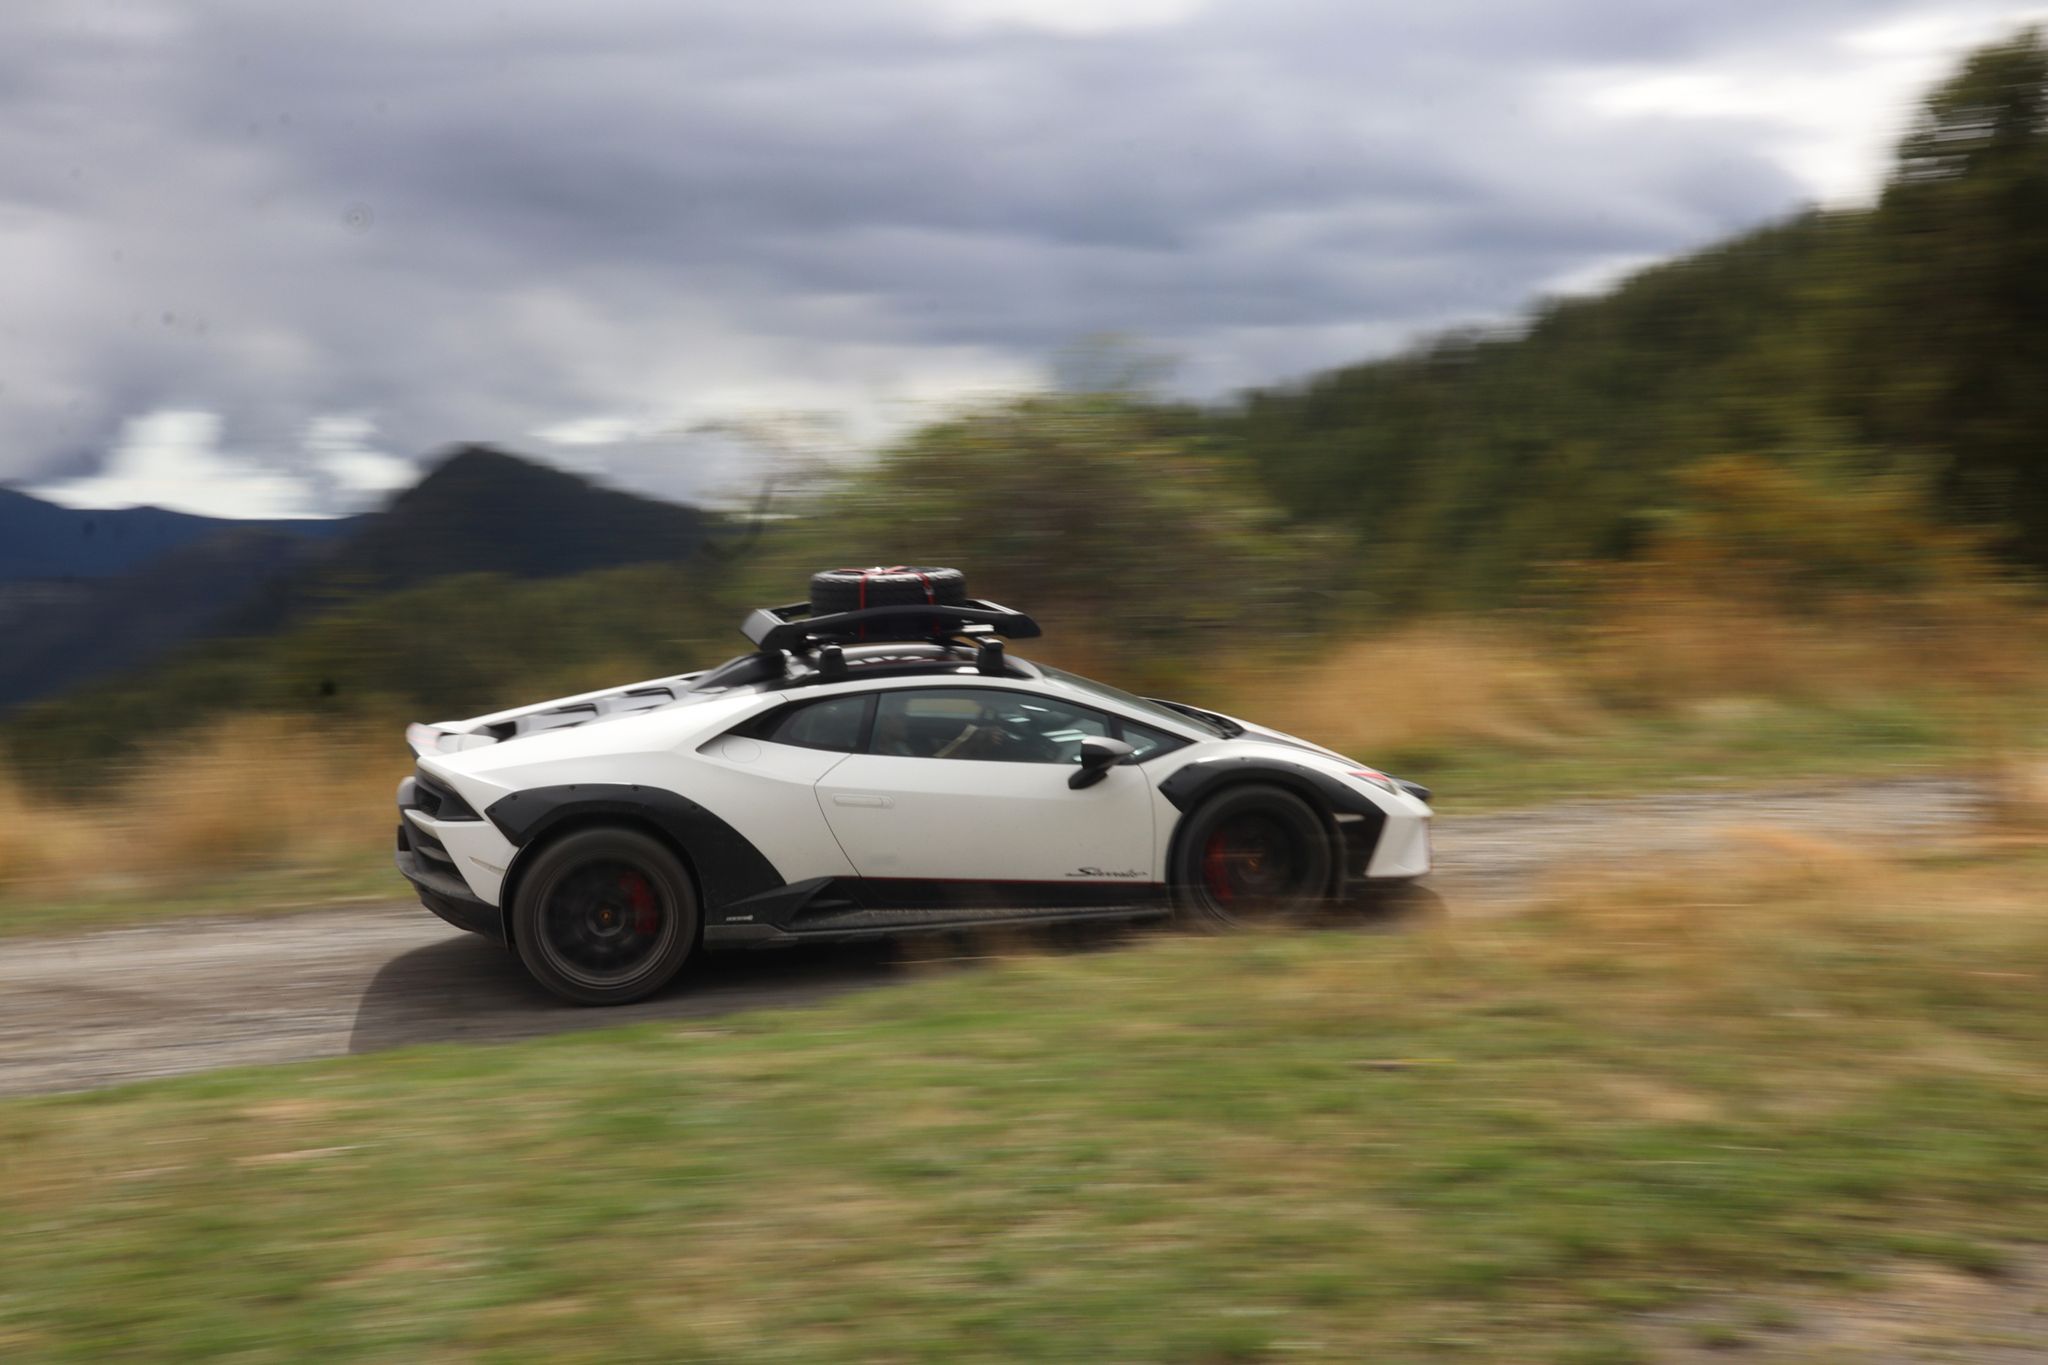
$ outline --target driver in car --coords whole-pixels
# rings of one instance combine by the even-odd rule
[[[1001,761],[1020,757],[1018,740],[999,720],[984,713],[977,721],[969,723],[936,753],[934,757],[989,761]]]

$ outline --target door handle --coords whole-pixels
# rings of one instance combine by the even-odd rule
[[[832,798],[834,805],[850,807],[887,808],[893,806],[893,801],[889,796],[870,794],[835,793]]]

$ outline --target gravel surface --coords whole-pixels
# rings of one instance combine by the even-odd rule
[[[1562,802],[1508,812],[1438,820],[1434,833],[1435,885],[1452,898],[1513,895],[1546,870],[1580,860],[1610,862],[1708,851],[1732,830],[1767,829],[1806,834],[1848,844],[1886,845],[1955,836],[1977,823],[1988,799],[1982,785],[1960,780],[1927,778],[1753,790],[1669,793],[1635,798]]]
[[[73,1090],[222,1067],[282,1062],[446,1040],[501,1041],[644,1019],[712,1016],[744,1008],[801,1005],[901,978],[912,962],[886,946],[715,956],[694,963],[681,983],[657,999],[618,1009],[592,1010],[564,1005],[532,983],[504,949],[448,927],[410,903],[312,912],[276,918],[183,920],[64,938],[0,941],[0,1095]],[[1441,819],[1436,827],[1437,885],[1457,910],[1509,896],[1546,869],[1569,862],[1616,860],[1698,851],[1729,827],[1769,827],[1886,844],[1956,835],[1975,822],[1984,797],[1977,787],[1959,781],[1916,779],[1833,786],[1683,794],[1555,804],[1525,811]]]

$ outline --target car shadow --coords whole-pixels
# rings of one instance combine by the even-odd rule
[[[461,1041],[509,1041],[654,1019],[709,1017],[750,1009],[807,1005],[893,982],[931,966],[887,944],[706,955],[690,965],[676,982],[652,999],[625,1006],[592,1009],[563,1002],[533,981],[513,953],[479,936],[464,934],[400,954],[378,970],[360,999],[349,1042],[350,1053],[366,1053],[419,1043]]]
[[[649,1000],[625,1006],[592,1009],[564,1002],[535,983],[512,952],[477,935],[461,934],[400,954],[378,970],[359,1001],[349,1044],[350,1053],[372,1052],[419,1043],[459,1041],[510,1041],[655,1019],[707,1018],[753,1009],[801,1007],[935,972],[965,970],[1018,953],[1076,953],[1114,950],[1172,929],[1118,924],[1076,924],[1002,933],[918,936],[867,943],[704,954],[693,960],[674,984]],[[1432,896],[1396,909],[1341,921],[1353,929],[1382,932],[1411,928],[1442,913],[1442,900]]]

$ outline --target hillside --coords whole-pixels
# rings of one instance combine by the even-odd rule
[[[0,583],[29,580],[106,578],[119,575],[155,558],[228,530],[261,530],[313,540],[336,538],[351,530],[352,518],[243,521],[202,516],[146,506],[120,509],[75,509],[48,502],[13,489],[0,488]]]
[[[395,591],[457,574],[487,573],[519,578],[551,578],[634,564],[688,561],[702,548],[716,520],[697,507],[661,502],[601,487],[581,477],[486,446],[456,446],[417,483],[378,512],[364,517],[355,533],[329,547],[301,573],[269,581],[229,617],[225,629],[234,634],[266,634],[314,612],[366,596]]]
[[[149,664],[152,676],[136,680],[143,691],[155,691],[159,664],[167,653],[223,637],[270,635],[306,618],[361,600],[457,575],[492,574],[531,579],[559,577],[634,564],[687,561],[702,547],[713,518],[695,507],[663,503],[601,488],[582,478],[481,446],[458,449],[380,512],[353,519],[343,535],[322,544],[239,522],[118,576],[89,583],[31,585],[0,596],[0,627],[7,630],[11,646],[0,661],[0,709]]]
[[[1359,583],[1390,604],[1468,606],[1514,601],[1546,562],[1625,555],[1674,502],[1673,473],[1710,456],[1761,456],[1854,481],[1882,475],[1915,483],[1954,522],[1989,525],[2008,560],[2048,568],[2048,384],[2048,329],[2048,77],[2048,52],[2033,34],[1979,53],[1928,99],[1880,202],[1867,211],[1807,214],[1642,272],[1602,297],[1545,302],[1517,330],[1445,337],[1397,358],[1335,370],[1298,384],[1254,393],[1210,417],[1209,434],[1256,470],[1296,518],[1341,527],[1354,546]]]
[[[1294,387],[1255,392],[1217,417],[1217,434],[1255,468],[1285,509],[1300,519],[1342,524],[1354,537],[1369,584],[1389,594],[1419,592],[1440,605],[1487,604],[1513,598],[1535,563],[1626,554],[1644,520],[1671,497],[1670,474],[1698,460],[1730,452],[1806,453],[1816,436],[1845,426],[1811,385],[1773,374],[1772,352],[1835,326],[1820,283],[1856,224],[1814,216],[1763,230],[1731,244],[1644,272],[1605,297],[1548,304],[1516,335],[1450,336],[1410,355],[1329,372]]]
[[[483,445],[456,447],[419,482],[337,545],[322,570],[330,580],[389,589],[455,573],[486,572],[541,579],[631,563],[681,561],[698,551],[713,520],[697,507],[658,501],[598,486],[579,476]]]
[[[608,683],[710,666],[746,647],[736,627],[751,597],[716,563],[692,562],[605,569],[556,579],[520,580],[501,575],[452,575],[396,592],[365,596],[267,635],[205,640],[163,652],[146,670],[125,670],[19,708],[0,720],[0,750],[7,762],[61,784],[91,783],[103,761],[121,758],[225,714],[287,714],[311,718],[315,734],[363,721],[378,726],[477,712]]]
[[[0,628],[9,643],[0,657],[0,710],[89,680],[147,664],[173,648],[214,632],[225,610],[246,597],[251,584],[291,573],[306,563],[309,543],[300,537],[259,528],[225,530],[162,555],[135,572],[117,578],[47,585],[17,585],[0,599]]]

